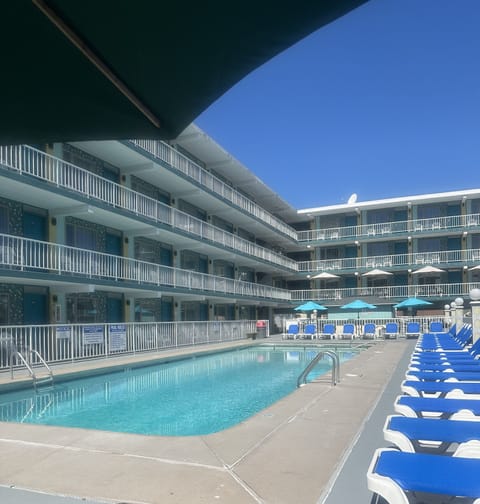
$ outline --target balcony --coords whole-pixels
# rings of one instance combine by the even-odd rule
[[[154,225],[165,225],[186,233],[195,239],[209,242],[218,247],[225,247],[242,254],[265,261],[273,265],[293,271],[298,271],[296,262],[282,255],[260,246],[238,236],[227,232],[142,194],[103,178],[93,173],[27,146],[7,146],[0,148],[0,164],[21,174],[25,174],[51,184],[55,187],[62,188],[75,193],[79,196],[92,200],[115,209],[119,208],[129,213],[134,217],[149,221]]]
[[[332,228],[320,229],[298,232],[298,241],[304,243],[316,242],[319,244],[333,242],[338,242],[364,239],[382,239],[391,237],[394,238],[400,234],[425,235],[440,232],[444,232],[452,230],[459,230],[465,227],[480,227],[480,214],[471,214],[467,215],[461,215],[423,219],[418,219],[407,221],[399,221]]]
[[[282,301],[290,301],[290,291],[265,285],[252,283],[185,270],[113,255],[2,234],[0,234],[0,277],[3,270],[15,270],[17,277],[23,276],[28,279],[31,272],[49,274],[49,278],[61,283],[66,282],[71,283],[72,278],[87,279],[93,283],[99,282],[104,285],[106,280],[112,283],[127,282],[132,289],[172,288],[185,292],[207,293],[213,296],[223,296],[248,297]]]
[[[405,285],[374,287],[319,289],[301,290],[291,291],[292,300],[298,303],[310,300],[318,300],[325,304],[342,305],[348,300],[356,298],[364,298],[375,299],[380,304],[395,304],[404,298],[420,296],[430,300],[435,300],[444,299],[446,303],[458,297],[467,297],[472,288],[480,288],[480,282],[470,282],[468,283],[454,283],[450,284],[446,283],[441,284],[437,283],[418,285]]]
[[[163,142],[155,140],[130,140],[127,142],[139,149],[143,150],[150,155],[182,173],[185,176],[193,180],[208,190],[215,193],[222,198],[270,226],[279,232],[294,240],[297,240],[297,232],[292,228],[279,219],[278,219],[251,200],[179,152]]]
[[[466,250],[459,250],[435,252],[421,252],[409,254],[399,254],[375,256],[367,256],[355,258],[329,259],[325,260],[298,262],[298,271],[313,274],[319,271],[330,271],[350,273],[356,271],[360,272],[375,268],[393,268],[398,270],[430,264],[447,268],[450,267],[476,266],[480,260],[480,249],[470,249]]]

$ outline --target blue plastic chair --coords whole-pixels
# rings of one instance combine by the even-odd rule
[[[355,328],[354,324],[348,323],[343,325],[343,329],[341,335],[340,335],[342,339],[351,339],[353,340],[355,336]]]
[[[364,339],[375,339],[376,335],[376,324],[372,323],[366,323],[364,327],[363,333],[362,336]]]
[[[299,328],[298,324],[290,324],[288,327],[287,331],[286,336],[288,339],[295,339],[298,337],[299,333]]]
[[[434,453],[445,453],[448,449],[450,453],[465,443],[471,441],[480,439],[480,422],[474,421],[466,421],[447,420],[437,421],[433,419],[416,418],[394,415],[388,416],[383,429],[385,441],[391,443],[404,452],[422,452],[434,450]]]
[[[335,338],[336,328],[334,324],[326,323],[323,327],[322,334],[321,332],[321,337],[325,339],[333,339]]]
[[[442,455],[419,453],[407,453],[393,449],[376,449],[367,473],[367,481],[369,490],[382,497],[389,503],[410,502],[408,495],[415,492],[429,494],[434,498],[437,495],[456,497],[462,496],[472,499],[480,498],[480,479],[478,475],[480,471],[480,460],[475,458],[457,457],[451,457]]]
[[[386,326],[384,335],[385,339],[393,338],[397,339],[399,335],[399,331],[398,324],[395,322],[390,322],[392,323],[387,323]]]
[[[315,324],[307,324],[304,326],[303,333],[303,337],[307,339],[312,339],[317,338],[317,328]]]
[[[407,325],[405,334],[407,339],[412,338],[418,338],[420,335],[420,324],[417,322],[409,322]]]
[[[429,332],[432,333],[444,333],[445,331],[444,326],[443,328],[443,323],[439,321],[432,321],[429,326]]]

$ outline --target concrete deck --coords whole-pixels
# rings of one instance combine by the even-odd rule
[[[147,436],[24,424],[0,423],[0,497],[2,504],[23,502],[60,504],[74,502],[79,498],[92,502],[139,503],[205,503],[224,502],[230,504],[269,503],[273,504],[312,503],[336,504],[333,489],[340,473],[360,437],[363,429],[391,380],[411,343],[404,340],[379,341],[342,366],[341,383],[334,387],[323,381],[308,384],[255,416],[230,429],[206,436],[174,437]],[[101,363],[110,366],[158,358],[159,354],[107,360]],[[100,361],[73,365],[76,372],[99,366]],[[356,468],[365,489],[367,464]],[[72,372],[70,367],[55,369],[55,374]],[[365,455],[369,462],[376,446],[372,446],[370,453]],[[169,351],[171,356],[191,350]],[[9,381],[8,376],[0,377],[0,383]],[[44,494],[30,493],[23,490],[39,491]],[[253,343],[271,342],[273,338]]]

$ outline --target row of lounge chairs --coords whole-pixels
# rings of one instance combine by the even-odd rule
[[[480,504],[480,339],[472,344],[472,325],[465,324],[457,334],[454,326],[447,332],[440,331],[423,334],[419,339],[412,355],[401,389],[403,393],[394,402],[395,415],[388,416],[383,429],[385,440],[394,447],[376,449],[367,473],[368,488],[374,493],[372,503],[404,504],[425,503],[471,503]]]
[[[377,339],[379,332],[375,323],[366,323],[358,334],[355,324],[349,323],[344,324],[338,332],[335,324],[329,323],[325,323],[320,331],[317,330],[316,324],[305,324],[302,330],[299,324],[290,324],[284,336],[287,339],[296,339],[300,338],[309,339],[353,339],[357,338],[370,339]],[[399,323],[391,322],[386,324],[383,334],[384,338],[389,339],[397,339],[400,335]],[[405,333],[406,338],[418,338],[421,334],[419,322],[408,322]],[[430,325],[430,332],[433,333],[443,332],[443,324],[440,322],[432,322]]]

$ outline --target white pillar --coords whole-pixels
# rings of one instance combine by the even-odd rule
[[[480,289],[476,288],[471,290],[469,294],[471,299],[470,303],[472,316],[473,336],[473,344],[480,338]]]
[[[459,297],[455,299],[456,311],[455,316],[456,330],[456,334],[458,334],[461,329],[463,325],[464,309],[464,305],[463,307],[464,300]]]
[[[446,304],[444,307],[444,326],[450,328],[452,324],[450,309],[450,305]]]

